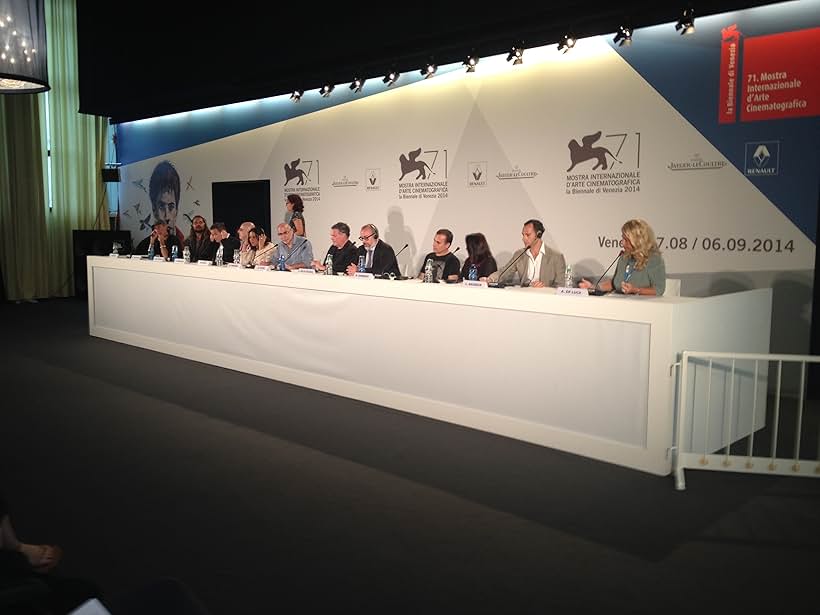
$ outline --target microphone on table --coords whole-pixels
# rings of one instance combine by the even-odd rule
[[[394,255],[397,257],[410,245],[407,242],[399,251],[399,252]]]
[[[615,258],[607,268],[601,275],[591,289],[589,289],[589,294],[595,296],[600,296],[606,294],[610,291],[603,291],[598,288],[600,282],[606,274],[623,254],[624,254],[624,250],[621,250],[616,256]]]
[[[517,257],[510,262],[498,276],[498,282],[489,282],[487,287],[494,288],[503,288],[507,285],[500,281],[503,276],[517,261],[530,248],[525,248]]]
[[[401,280],[406,279],[405,277],[400,275],[396,276],[396,275],[389,273],[385,272],[381,274],[381,279],[392,279]],[[398,265],[397,257],[409,246],[409,243],[405,243],[405,244],[395,255],[396,261],[397,267]]]

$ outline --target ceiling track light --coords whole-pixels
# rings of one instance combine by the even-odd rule
[[[614,38],[614,42],[620,46],[630,46],[632,42],[632,28],[626,25],[621,25],[618,30]]]
[[[330,96],[330,95],[334,89],[335,86],[330,84],[325,84],[319,91],[322,97],[326,98]]]
[[[563,53],[566,53],[575,46],[577,40],[575,36],[570,32],[569,32],[563,36],[557,46],[558,51],[563,50]]]
[[[513,45],[506,59],[507,62],[513,61],[513,65],[519,65],[523,63],[523,59],[524,47],[523,42],[518,42]]]
[[[384,77],[382,81],[389,87],[393,85],[397,81],[400,76],[400,73],[394,69],[393,69]]]
[[[479,61],[479,57],[476,54],[472,53],[468,55],[463,64],[466,68],[466,72],[470,73],[475,72],[476,67]]]
[[[362,90],[365,80],[358,77],[355,77],[348,88],[354,92],[354,93],[358,93]]]
[[[680,35],[686,35],[694,33],[695,29],[694,20],[695,22],[694,11],[695,10],[690,7],[685,9],[684,9],[680,18],[675,26],[676,31],[680,31]]]
[[[290,99],[295,102],[299,102],[305,91],[301,90],[300,90],[294,90],[290,97]]]
[[[432,60],[426,64],[420,71],[420,74],[426,79],[432,77],[436,73],[437,69],[437,65]]]

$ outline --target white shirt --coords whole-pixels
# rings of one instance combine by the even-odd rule
[[[533,257],[530,247],[526,249],[528,260],[527,278],[526,279],[529,283],[539,278],[542,259],[545,254],[545,247],[543,241],[541,243],[540,249],[536,257]]]

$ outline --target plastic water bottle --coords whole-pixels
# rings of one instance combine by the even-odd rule
[[[222,245],[220,244],[217,250],[215,258],[215,262],[216,266],[222,266],[224,263],[223,259],[224,255],[224,250]]]
[[[365,266],[365,255],[364,257],[363,255],[358,257],[358,261],[357,270],[359,273],[363,273],[366,271]]]
[[[630,259],[626,262],[624,276],[623,282],[628,282],[632,274],[633,270],[632,260]]]
[[[238,249],[238,248],[234,250],[233,255],[233,263],[238,266],[241,262],[241,258],[240,249]]]
[[[183,250],[183,259],[185,263],[190,263],[191,261],[191,252],[189,246],[186,245]]]
[[[567,265],[565,271],[564,286],[569,288],[573,288],[573,282],[572,267],[569,265]]]
[[[175,261],[178,257],[178,246],[179,245],[175,244],[172,246],[171,257],[171,261]]]
[[[424,270],[423,281],[425,283],[431,283],[434,281],[433,276],[433,260],[430,258],[428,258],[425,264]]]
[[[280,271],[285,271],[286,269],[286,261],[284,253],[280,254],[278,258],[277,269]]]
[[[153,259],[155,255],[155,250],[154,245],[153,243],[149,243],[148,252],[147,257],[148,255],[148,259]]]
[[[334,272],[333,267],[333,258],[331,254],[327,254],[325,262],[325,275],[333,275]]]
[[[468,279],[471,281],[477,281],[478,279],[478,270],[476,265],[475,264],[471,264],[468,271]]]

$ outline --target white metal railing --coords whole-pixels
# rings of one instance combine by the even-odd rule
[[[805,411],[806,367],[810,363],[820,363],[820,356],[800,355],[701,352],[684,351],[681,356],[678,392],[678,410],[675,420],[675,442],[672,448],[675,485],[678,490],[685,489],[684,469],[696,469],[811,477],[820,478],[820,450],[816,451],[813,459],[801,458],[801,437],[807,415]],[[795,416],[793,445],[790,456],[778,457],[778,439],[781,435],[781,409],[783,364],[799,364],[800,375],[799,396]],[[776,382],[774,404],[771,416],[771,435],[768,451],[755,450],[755,433],[766,425],[766,398],[770,363],[775,365]],[[698,381],[698,366],[706,369],[705,392]],[[718,409],[712,408],[715,396],[724,400]],[[739,453],[744,437],[746,441],[745,453]],[[763,448],[758,440],[758,449]]]

